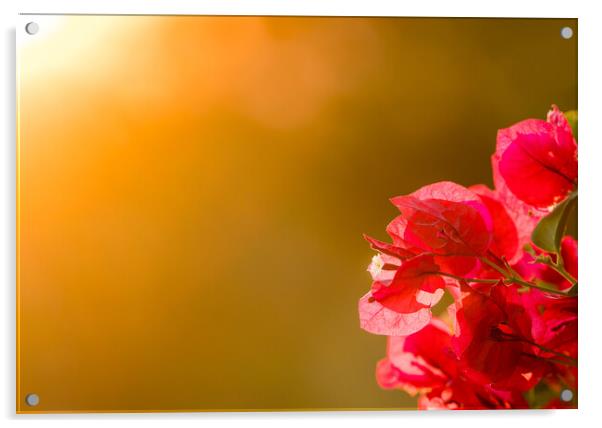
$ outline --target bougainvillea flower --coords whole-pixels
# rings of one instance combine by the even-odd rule
[[[419,332],[403,337],[389,337],[387,343],[387,357],[379,362],[376,373],[378,383],[385,389],[402,389],[412,394],[421,391],[425,391],[445,385],[450,379],[456,376],[457,372],[456,365],[450,347],[451,337],[448,329],[441,321],[434,319]]]
[[[522,304],[531,319],[531,335],[534,341],[546,348],[537,350],[537,354],[549,357],[555,356],[546,352],[545,349],[552,349],[574,359],[577,358],[578,306],[577,297],[556,297],[535,290],[522,296]]]
[[[422,254],[406,260],[395,270],[387,270],[383,269],[379,271],[377,266],[370,266],[374,281],[370,292],[359,301],[360,323],[362,328],[373,333],[388,335],[408,335],[425,326],[431,318],[430,308],[438,302],[442,296],[446,282],[438,275],[439,267],[435,262],[432,255]],[[385,263],[386,257],[391,263],[395,263],[395,257],[381,255],[378,259],[373,260],[373,264]]]
[[[372,248],[378,251],[383,255],[389,256],[401,261],[415,256],[424,253],[424,250],[413,246],[402,238],[405,233],[407,222],[402,216],[398,216],[388,225],[387,230],[393,241],[393,245],[364,235],[365,239],[369,241]],[[441,267],[442,271],[459,275],[464,275],[469,273],[476,268],[479,264],[478,260],[472,256],[441,256],[433,254],[436,263]]]
[[[521,330],[523,336],[528,338],[532,346],[528,353],[534,356],[530,364],[536,377],[545,374],[547,383],[557,375],[561,375],[563,387],[577,388],[577,338],[578,334],[577,297],[561,297],[533,289],[528,292],[516,293],[516,287],[504,287],[505,296],[500,301],[506,312],[516,313],[511,322],[517,330]]]
[[[428,254],[422,254],[407,260],[399,267],[391,281],[375,281],[371,288],[372,298],[391,310],[402,313],[411,313],[426,307],[430,307],[430,300],[424,304],[421,298],[422,292],[433,293],[445,287],[445,282],[442,277],[438,275],[439,271],[439,266],[435,264],[433,256]]]
[[[546,361],[537,362],[534,358],[537,354],[532,343],[530,320],[523,307],[513,301],[518,292],[516,287],[497,286],[492,289],[491,296],[473,292],[461,300],[461,307],[456,313],[457,330],[452,345],[460,362],[461,369],[468,378],[477,383],[490,384],[498,389],[526,391],[534,386],[539,380],[547,367]]]
[[[370,274],[374,281],[380,281],[382,282],[391,281],[400,265],[400,260],[394,257],[383,254],[378,254],[373,257],[369,266],[367,270]]]
[[[538,208],[547,208],[563,200],[577,185],[577,145],[567,120],[555,105],[548,115],[548,120],[528,119],[518,123],[508,128],[498,131],[496,152],[493,157],[494,177],[496,169],[499,173],[499,178],[503,179],[509,190],[519,199],[525,203]]]
[[[372,248],[384,254],[403,260],[426,252],[434,255],[436,261],[445,272],[461,275],[469,273],[479,263],[475,257],[485,253],[491,243],[492,220],[486,205],[478,195],[462,186],[451,182],[442,182],[423,187],[410,195],[391,198],[392,203],[400,209],[401,215],[393,219],[387,227],[387,231],[394,243],[391,244],[366,236]]]
[[[461,299],[461,306],[456,312],[456,329],[453,344],[454,351],[464,365],[463,369],[469,373],[470,377],[481,383],[489,383],[508,377],[511,373],[520,356],[522,349],[522,344],[515,342],[509,342],[503,343],[495,338],[493,334],[506,319],[505,315],[493,301],[481,293],[472,293]]]
[[[475,256],[484,254],[487,250],[491,241],[491,218],[487,209],[479,197],[467,189],[457,184],[450,182],[439,182],[422,188],[407,196],[400,196],[390,199],[401,212],[406,224],[398,224],[396,235],[411,246],[442,256]]]
[[[457,360],[451,348],[452,337],[446,324],[434,318],[423,330],[406,337],[388,337],[387,357],[377,364],[376,377],[380,386],[385,389],[401,389],[412,395],[421,394],[418,403],[420,409],[483,409],[506,408],[525,408],[526,403],[520,394],[498,391],[487,385],[472,383],[461,374]]]

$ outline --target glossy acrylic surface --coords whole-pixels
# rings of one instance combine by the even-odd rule
[[[31,36],[18,27],[18,306],[17,409],[21,412],[263,410],[415,408],[415,400],[396,391],[382,391],[374,380],[374,364],[382,355],[385,339],[359,330],[356,305],[370,280],[365,270],[372,254],[361,233],[384,238],[383,226],[395,211],[386,198],[414,190],[427,182],[448,179],[464,184],[490,181],[488,160],[495,143],[495,131],[526,117],[541,117],[554,102],[562,109],[576,109],[577,20],[253,17],[23,16],[23,23],[38,21],[39,32]],[[567,41],[559,34],[569,24],[576,33]],[[25,396],[38,394],[38,406],[27,406]]]

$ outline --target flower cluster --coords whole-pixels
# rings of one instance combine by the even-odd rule
[[[577,369],[577,241],[565,233],[569,215],[577,200],[577,172],[576,111],[563,113],[554,105],[545,120],[528,119],[498,132],[496,150],[492,158],[494,191],[481,184],[467,188],[451,182],[441,182],[425,186],[411,194],[390,199],[401,213],[386,227],[391,243],[365,236],[372,248],[377,251],[368,269],[373,279],[371,290],[359,300],[360,325],[367,332],[388,336],[386,357],[377,364],[376,379],[382,388],[403,390],[418,397],[418,406],[423,409],[551,408],[576,407]],[[447,291],[451,304],[435,318],[431,311]]]

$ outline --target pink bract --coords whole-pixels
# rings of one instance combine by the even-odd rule
[[[499,172],[509,190],[521,201],[536,208],[547,208],[561,201],[577,186],[577,145],[570,128],[563,115],[555,106],[548,116],[548,121],[533,119],[528,119],[518,123],[509,128],[503,129],[498,132],[494,166]]]

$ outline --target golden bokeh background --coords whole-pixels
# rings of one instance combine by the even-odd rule
[[[438,180],[491,184],[489,159],[498,129],[528,117],[544,117],[552,102],[567,110],[577,108],[577,42],[560,37],[561,28],[568,25],[577,33],[577,20],[266,17],[50,16],[29,18],[41,23],[38,35],[19,34],[18,67],[18,209],[18,366],[17,407],[19,411],[175,411],[180,410],[414,408],[416,400],[398,391],[382,391],[375,382],[374,367],[385,351],[385,339],[359,329],[356,302],[371,284],[366,268],[372,254],[361,233],[385,238],[384,226],[396,213],[387,198]],[[29,393],[39,394],[40,405],[28,408],[23,399]]]

